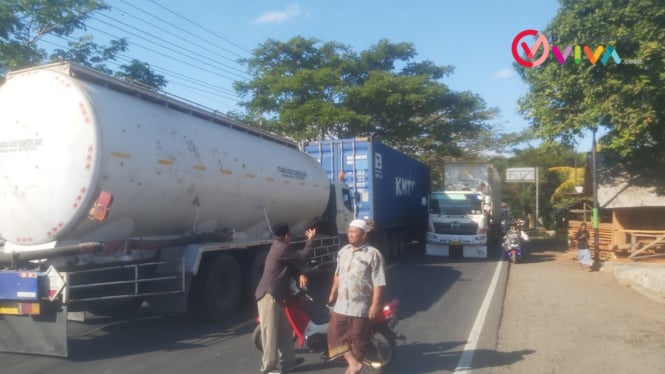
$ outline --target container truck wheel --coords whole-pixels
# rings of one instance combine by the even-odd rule
[[[197,285],[203,288],[200,295],[203,299],[194,305],[197,313],[204,319],[210,321],[220,321],[234,312],[238,308],[242,292],[242,279],[240,269],[238,263],[235,258],[229,255],[223,254],[214,259],[200,276],[202,276],[201,282]]]

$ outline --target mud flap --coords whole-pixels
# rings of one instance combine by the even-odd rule
[[[33,316],[25,315],[0,315],[0,351],[6,352],[38,354],[64,357],[68,356],[67,333],[67,307],[55,303],[43,303],[40,315]]]

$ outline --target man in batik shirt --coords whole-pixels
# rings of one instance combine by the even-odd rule
[[[383,288],[386,285],[384,259],[379,250],[367,244],[368,224],[363,220],[357,219],[350,222],[347,234],[349,243],[338,252],[337,259],[337,265],[329,298],[329,304],[334,306],[328,331],[328,339],[329,353],[331,360],[342,356],[347,361],[348,367],[345,374],[359,374],[363,367],[363,359],[367,353],[371,334],[371,320],[375,319],[381,311],[381,299]]]

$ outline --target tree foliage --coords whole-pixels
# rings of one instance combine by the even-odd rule
[[[110,46],[106,47],[100,46],[94,42],[91,35],[85,35],[76,40],[68,42],[68,49],[55,49],[47,59],[51,61],[65,61],[74,62],[92,68],[110,75],[114,73],[105,63],[109,60],[113,60],[116,54],[122,52],[126,51],[127,47],[126,39],[114,40],[110,42]]]
[[[574,170],[576,164],[578,169],[577,184],[581,183],[583,178],[583,157],[576,154],[573,148],[565,145],[545,142],[536,148],[532,147],[515,151],[515,155],[509,159],[499,159],[494,162],[505,175],[505,169],[515,167],[537,167],[539,171],[538,185],[539,199],[539,214],[543,219],[546,227],[552,226],[556,219],[556,210],[570,203],[575,199],[564,194],[574,191],[575,178],[574,174],[561,175],[560,170]],[[518,183],[512,182],[503,184],[502,195],[502,201],[507,203],[516,217],[524,217],[530,214],[535,214],[536,200],[536,183]]]
[[[115,58],[118,53],[126,51],[128,47],[126,39],[112,40],[109,46],[101,46],[94,42],[91,35],[82,35],[78,39],[67,41],[68,49],[56,49],[50,53],[39,46],[39,42],[47,35],[68,38],[77,31],[86,29],[86,20],[95,13],[110,9],[103,0],[5,0],[0,3],[0,79],[4,79],[7,72],[48,62],[64,60],[81,64],[109,74],[113,72],[104,63]],[[143,82],[155,88],[162,88],[166,82],[163,77],[152,72],[139,69],[132,64],[124,67],[120,74],[129,75],[131,79]]]
[[[548,171],[558,174],[561,181],[560,185],[555,189],[549,201],[554,204],[566,199],[566,194],[574,193],[577,186],[583,186],[584,182],[585,168],[583,167],[558,166],[554,167],[550,167]]]
[[[116,77],[139,82],[148,86],[148,88],[157,89],[164,87],[167,83],[166,79],[162,76],[153,72],[148,64],[135,59],[128,65],[121,65],[119,71],[114,74]]]
[[[489,123],[496,115],[496,109],[488,109],[480,97],[470,92],[455,92],[440,81],[453,72],[451,66],[438,66],[429,61],[415,61],[416,51],[411,43],[393,43],[385,39],[359,53],[340,43],[295,37],[286,43],[270,39],[255,49],[251,58],[244,60],[253,78],[247,82],[235,82],[235,88],[246,100],[242,104],[262,127],[291,137],[298,141],[306,141],[324,138],[371,137],[427,161],[439,160],[446,155],[459,156],[467,146],[477,150],[491,148],[489,142],[483,148],[473,143],[490,129]]]
[[[583,51],[581,63],[574,63],[572,54],[563,65],[558,63],[553,54],[538,68],[516,68],[530,87],[528,94],[520,100],[521,113],[531,121],[533,129],[538,136],[573,143],[583,130],[603,127],[608,130],[602,141],[608,151],[616,152],[627,160],[632,160],[657,173],[665,158],[665,51],[662,47],[665,43],[665,0],[589,0],[585,1],[561,0],[561,8],[546,30],[551,43],[557,45],[562,52],[569,45],[589,46],[594,53],[601,44],[606,49],[612,45],[622,60],[619,65],[611,58],[605,63],[598,61],[593,65]]]

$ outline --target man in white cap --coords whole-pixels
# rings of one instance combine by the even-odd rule
[[[371,334],[371,320],[375,319],[381,311],[381,303],[382,291],[386,284],[384,259],[379,250],[367,244],[367,235],[369,228],[365,220],[355,219],[349,225],[347,235],[349,244],[345,245],[337,254],[337,265],[329,298],[329,305],[335,304],[328,330],[328,339],[329,355],[331,359],[342,357],[347,361],[348,367],[345,374],[359,374],[363,367],[363,359],[368,351]]]

